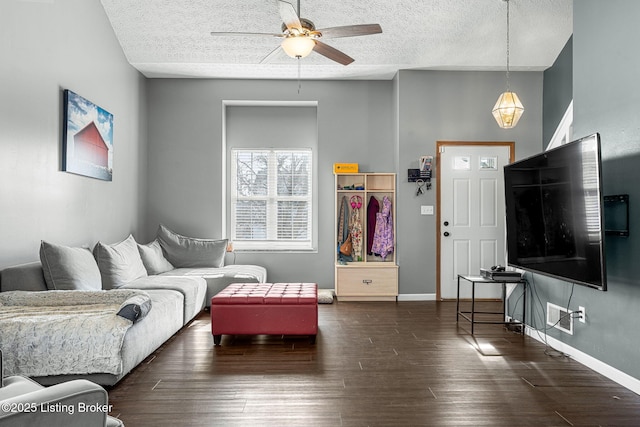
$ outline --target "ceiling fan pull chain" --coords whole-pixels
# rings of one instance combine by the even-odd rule
[[[301,58],[299,57],[297,57],[298,65],[298,94],[300,94],[301,86]]]

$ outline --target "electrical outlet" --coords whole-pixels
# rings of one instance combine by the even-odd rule
[[[579,321],[582,323],[586,323],[586,314],[585,307],[579,306],[580,315],[579,316]]]

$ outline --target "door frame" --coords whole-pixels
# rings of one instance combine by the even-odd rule
[[[448,146],[505,146],[509,147],[509,164],[515,161],[515,141],[498,142],[482,141],[436,141],[436,208],[436,233],[437,237],[436,248],[436,300],[441,301],[441,211],[441,155],[442,149]]]

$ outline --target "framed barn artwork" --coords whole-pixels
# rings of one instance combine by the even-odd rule
[[[112,181],[113,169],[113,115],[95,104],[70,90],[66,89],[64,93],[64,108],[62,166],[63,171],[108,181]]]

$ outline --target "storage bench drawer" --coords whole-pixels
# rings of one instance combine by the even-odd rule
[[[336,267],[336,293],[338,297],[392,297],[394,300],[398,292],[398,267],[394,265],[387,267]]]

